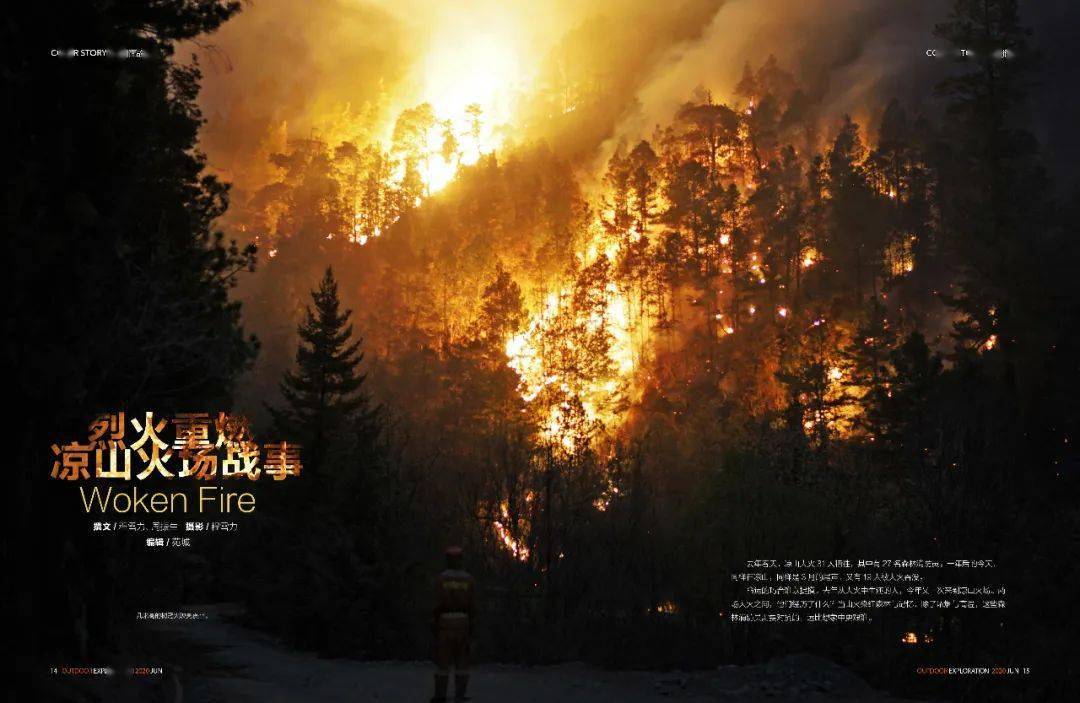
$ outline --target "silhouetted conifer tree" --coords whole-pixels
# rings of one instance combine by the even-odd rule
[[[284,408],[270,408],[279,432],[304,445],[306,466],[318,470],[323,463],[332,444],[343,439],[353,430],[363,430],[372,420],[369,397],[361,391],[366,375],[358,371],[364,355],[360,350],[361,340],[352,338],[351,310],[342,310],[336,281],[331,268],[327,269],[318,287],[311,292],[313,306],[307,308],[303,322],[298,327],[299,342],[296,355],[296,370],[286,372],[279,388],[286,403]]]

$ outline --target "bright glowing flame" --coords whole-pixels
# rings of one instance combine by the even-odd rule
[[[460,167],[474,164],[484,155],[495,151],[502,146],[501,126],[510,121],[514,96],[525,87],[523,82],[525,58],[522,54],[525,43],[514,18],[496,13],[483,18],[483,26],[477,27],[477,17],[453,13],[440,21],[438,33],[431,40],[427,54],[418,65],[419,102],[430,104],[439,125],[427,134],[426,156],[420,165],[420,176],[429,194],[437,192],[453,179]]]
[[[527,545],[522,541],[514,537],[509,526],[513,523],[509,513],[509,507],[507,501],[502,501],[499,506],[499,516],[491,522],[496,537],[501,545],[516,559],[523,562],[528,560],[530,552]],[[526,502],[531,501],[531,495],[526,495]]]
[[[629,302],[626,296],[617,289],[614,283],[607,285],[606,313],[607,329],[612,336],[613,340],[609,355],[615,363],[619,373],[624,376],[632,373],[635,366],[634,360],[633,343],[631,336],[632,325],[629,312]]]
[[[437,114],[459,119],[464,117],[470,105],[478,105],[494,118],[504,120],[509,117],[508,105],[513,91],[522,72],[522,60],[512,32],[506,31],[490,31],[478,34],[463,27],[461,33],[439,37],[431,47],[422,64],[422,100],[431,104]]]
[[[608,281],[601,289],[592,291],[603,303],[601,310],[575,311],[572,306],[574,288],[568,284],[557,293],[547,294],[541,310],[533,314],[524,330],[509,337],[504,348],[508,365],[519,375],[519,394],[529,404],[545,394],[538,433],[541,439],[559,447],[569,455],[578,451],[581,441],[598,426],[611,426],[618,417],[617,407],[638,365],[635,350],[635,327],[629,295]],[[575,334],[595,340],[598,335],[606,339],[606,366],[590,375],[563,374],[559,369],[575,369],[584,362],[589,365],[596,360],[582,358],[591,354],[586,340],[582,348],[575,340]],[[608,256],[606,249],[595,243],[588,248],[591,257]]]
[[[655,608],[655,612],[666,615],[673,615],[678,613],[679,611],[678,605],[673,601],[667,600],[657,604]]]

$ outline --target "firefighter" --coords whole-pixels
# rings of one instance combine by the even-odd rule
[[[467,689],[469,678],[469,654],[473,613],[474,578],[462,568],[462,548],[454,546],[446,550],[446,569],[439,574],[436,581],[436,604],[433,615],[433,628],[435,636],[435,661],[437,668],[435,675],[435,694],[432,699],[433,703],[445,701],[448,687],[450,668],[455,669],[454,698],[457,702],[468,700]]]

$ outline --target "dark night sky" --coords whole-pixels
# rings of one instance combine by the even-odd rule
[[[1022,6],[1025,20],[1034,32],[1034,42],[1040,51],[1042,63],[1039,73],[1040,85],[1033,90],[1033,113],[1037,133],[1048,165],[1061,185],[1074,186],[1080,183],[1076,169],[1077,158],[1080,153],[1080,100],[1077,90],[1080,85],[1080,47],[1077,43],[1077,37],[1080,32],[1080,4],[1074,0],[1047,0],[1042,2],[1029,2]]]

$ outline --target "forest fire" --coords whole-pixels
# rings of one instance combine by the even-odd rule
[[[245,314],[272,329],[259,385],[273,389],[290,356],[279,328],[303,310],[298,295],[330,260],[342,283],[342,304],[358,311],[373,397],[395,409],[422,454],[453,478],[432,478],[434,496],[461,496],[460,515],[479,515],[482,546],[535,589],[540,573],[589,573],[578,560],[602,550],[594,540],[634,524],[633,553],[663,534],[698,535],[701,521],[671,495],[715,495],[731,514],[747,509],[725,497],[758,492],[758,486],[804,486],[835,481],[847,491],[849,469],[883,457],[900,474],[912,456],[929,463],[949,449],[927,450],[961,422],[928,437],[915,417],[933,418],[924,389],[949,372],[941,322],[964,322],[957,335],[983,359],[1007,352],[994,301],[944,302],[938,290],[962,290],[944,272],[967,270],[941,236],[948,207],[937,190],[938,146],[916,116],[895,102],[855,113],[881,115],[878,123],[860,122],[815,101],[790,66],[771,56],[719,69],[730,77],[702,75],[701,63],[687,62],[676,85],[653,84],[646,69],[636,84],[611,57],[623,47],[597,42],[613,28],[607,22],[539,39],[528,8],[499,4],[483,17],[450,5],[418,43],[398,81],[362,108],[345,108],[304,136],[282,128],[266,137],[269,166],[262,182],[238,192],[231,224],[263,249],[262,290],[246,291]],[[667,602],[637,604],[655,616],[678,612]],[[658,514],[680,515],[682,529],[660,529]],[[653,40],[632,32],[627,47]]]
[[[1080,241],[1075,232],[1076,92],[1064,89],[1069,46],[1039,26],[1071,27],[1043,3],[996,0],[902,3],[885,0],[572,0],[567,2],[387,0],[165,0],[161,2],[41,4],[5,19],[20,48],[4,73],[15,95],[41,85],[50,101],[10,100],[9,270],[14,282],[7,349],[18,400],[17,424],[15,524],[30,526],[11,547],[41,567],[14,580],[20,623],[35,651],[16,660],[45,691],[34,700],[146,699],[179,692],[215,701],[266,695],[299,701],[357,691],[417,696],[416,666],[389,663],[436,650],[435,700],[465,699],[467,652],[479,654],[476,688],[494,701],[558,691],[577,702],[719,694],[840,699],[1056,700],[1073,688],[1079,502],[1080,348]],[[260,507],[245,523],[87,523],[88,497],[164,490],[164,459],[181,448],[198,463],[205,486],[304,465],[302,480],[251,485]],[[173,423],[112,423],[43,453],[55,436],[115,404],[175,410]],[[165,678],[125,695],[123,677],[55,676],[72,662],[150,662]],[[232,452],[220,433],[179,430],[209,409],[251,416],[250,436]],[[249,663],[230,672],[194,652],[189,637],[233,641]],[[77,55],[69,46],[129,47],[113,56]],[[161,508],[183,512],[182,495],[171,491]],[[141,469],[116,476],[121,457]],[[1008,668],[1008,676],[953,668]]]
[[[795,159],[798,152],[763,151],[763,121],[776,100],[790,99],[792,80],[772,63],[741,81],[731,105],[717,103],[710,93],[685,103],[657,141],[617,146],[594,197],[595,215],[582,219],[562,269],[541,275],[520,264],[510,272],[530,293],[523,298],[523,320],[503,332],[505,364],[518,375],[518,396],[528,405],[536,438],[570,457],[612,435],[641,393],[641,375],[657,370],[659,340],[670,351],[673,339],[717,375],[731,371],[718,357],[753,342],[730,342],[738,332],[794,321],[798,290],[824,256],[826,239],[808,234],[786,241],[749,222],[787,216],[792,199],[806,196],[778,183],[777,158]],[[395,113],[376,133],[389,134],[389,145],[343,141],[338,147],[308,139],[302,155],[308,167],[320,163],[319,148],[329,152],[329,180],[344,203],[344,240],[362,247],[394,231],[403,215],[431,211],[424,203],[487,154],[493,167],[521,153],[502,153],[515,116],[510,103],[533,79],[524,70],[516,21],[503,21],[498,31],[480,31],[475,42],[462,43],[453,32],[440,32],[417,65],[418,103]],[[827,411],[807,411],[806,427],[842,431]],[[853,380],[828,374],[828,404]],[[455,310],[438,303],[447,318],[468,319],[477,309],[466,303]],[[910,239],[900,239],[904,253],[896,276],[911,271]],[[277,219],[274,231],[296,219],[280,214],[288,199],[266,212]],[[334,202],[312,203],[320,211],[335,213]],[[283,235],[270,231],[263,239],[275,245]],[[327,241],[341,230],[331,220]],[[463,290],[451,290],[449,300],[462,300]],[[280,185],[288,186],[295,176],[288,172]],[[291,170],[296,160],[278,160]],[[342,135],[360,131],[345,125]],[[887,201],[889,190],[876,190]]]
[[[507,363],[519,376],[519,393],[528,404],[542,397],[548,409],[540,425],[540,437],[572,455],[580,447],[581,433],[592,434],[587,428],[607,425],[615,420],[613,408],[635,369],[626,300],[611,282],[584,293],[594,299],[590,307],[582,306],[571,289],[547,295],[543,309],[530,318],[524,331],[511,335],[505,346]]]
[[[431,47],[421,63],[422,102],[431,105],[437,125],[426,134],[427,159],[421,176],[429,193],[439,192],[452,179],[459,168],[476,164],[483,155],[496,152],[502,144],[500,125],[506,124],[511,118],[509,106],[514,93],[519,88],[523,69],[510,26],[501,27],[499,31],[476,32],[475,28],[462,26],[461,31],[470,33],[470,41],[464,41],[449,27]]]
[[[509,513],[509,507],[507,501],[502,501],[499,505],[499,511],[497,517],[492,520],[492,526],[496,537],[509,554],[519,561],[525,562],[529,559],[530,553],[528,546],[511,532],[513,521]],[[525,502],[530,502],[528,495]]]

